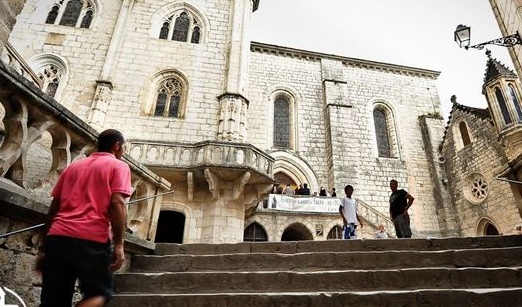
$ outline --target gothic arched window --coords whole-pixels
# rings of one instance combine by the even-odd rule
[[[495,93],[499,107],[503,117],[504,121],[506,125],[511,123],[512,121],[507,107],[506,102],[500,88],[499,87],[495,87]]]
[[[80,28],[89,28],[93,18],[93,12],[90,10],[86,12],[86,13],[82,19],[82,21],[80,25]]]
[[[75,27],[80,14],[83,7],[81,0],[72,0],[67,3],[61,19],[60,21],[60,25],[71,26]]]
[[[255,222],[251,224],[244,230],[244,239],[242,239],[246,242],[253,242],[268,241],[268,237],[266,232],[262,227],[261,225],[256,222]]]
[[[180,117],[180,107],[182,102],[184,90],[183,82],[176,78],[170,78],[163,81],[158,88],[157,92],[155,109],[154,112],[154,116],[176,117]]]
[[[38,76],[42,81],[42,90],[50,96],[53,97],[56,95],[57,90],[60,83],[61,71],[56,65],[52,64],[47,64],[49,65],[44,66],[38,75]]]
[[[459,129],[463,145],[464,146],[465,146],[471,143],[470,135],[469,135],[467,127],[465,122],[461,122],[459,125]]]
[[[200,34],[200,29],[197,25],[196,27],[194,27],[191,39],[191,43],[199,44]]]
[[[200,43],[201,35],[202,33],[201,22],[199,22],[200,18],[195,15],[187,10],[180,10],[167,18],[163,19],[162,25],[159,29],[159,39],[168,39],[170,36],[172,40],[182,42],[188,42],[198,44]]]
[[[187,39],[190,22],[189,18],[187,17],[187,13],[183,12],[177,17],[175,21],[174,30],[172,38],[172,40],[184,42],[186,42]]]
[[[274,113],[273,146],[277,148],[290,148],[290,105],[288,100],[282,97],[275,98],[274,107]]]
[[[380,109],[375,109],[373,112],[377,145],[378,153],[379,157],[391,157],[390,143],[389,136],[388,125],[386,115],[384,111]]]
[[[522,112],[520,104],[517,97],[517,92],[513,84],[509,84],[508,87],[509,93],[511,97],[511,99],[514,105],[517,115],[518,119],[517,122],[521,122],[522,120]]]
[[[327,236],[327,239],[331,240],[334,239],[343,239],[343,230],[341,226],[337,225],[330,230]]]
[[[161,27],[159,38],[162,39],[166,39],[168,38],[169,26],[169,22],[164,22],[162,28]]]
[[[46,23],[50,24],[54,24],[58,15],[59,7],[58,5],[54,5],[51,10],[48,14],[46,21]]]
[[[71,0],[67,1],[61,0],[54,5],[48,13],[47,18],[45,22],[49,24],[57,24],[67,26],[85,28],[89,28],[93,19],[94,15],[94,5],[90,2],[93,0]]]

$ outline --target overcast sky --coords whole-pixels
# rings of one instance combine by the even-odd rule
[[[485,99],[481,92],[487,57],[484,50],[470,49],[460,49],[454,41],[453,34],[458,24],[464,24],[471,27],[471,43],[476,44],[502,37],[488,0],[261,0],[258,10],[253,14],[252,25],[252,41],[376,61],[423,68],[442,72],[437,83],[444,116],[446,119],[451,107],[450,96],[455,94],[459,103],[470,106],[484,108],[488,107]],[[510,68],[514,67],[509,57],[506,47],[489,45],[492,55]]]

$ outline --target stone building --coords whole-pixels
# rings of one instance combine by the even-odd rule
[[[254,222],[267,232],[270,240],[280,240],[283,231],[292,225],[312,233],[312,239],[326,239],[329,232],[342,223],[336,213],[308,220],[309,214],[294,213],[287,219],[283,213],[276,215],[277,222],[262,217],[268,213],[256,211],[256,205],[266,197],[275,177],[282,184],[309,184],[312,191],[318,191],[320,187],[336,187],[341,197],[343,185],[352,184],[371,228],[388,217],[389,179],[395,179],[417,199],[411,210],[414,235],[419,237],[453,235],[454,227],[438,217],[449,198],[447,187],[442,184],[442,169],[437,149],[444,132],[436,83],[439,73],[435,71],[251,42],[249,38],[249,19],[258,7],[259,1],[135,1],[129,0],[105,2],[92,0],[42,1],[31,0],[26,3],[9,38],[9,43],[29,65],[41,81],[43,91],[98,131],[112,126],[124,131],[130,142],[129,155],[169,182],[174,193],[162,198],[160,214],[151,218],[162,238],[185,243],[202,242],[242,242],[244,229]],[[129,221],[131,230],[138,230],[144,222],[144,217],[136,216]],[[157,234],[152,230],[146,238],[153,241]],[[176,231],[160,224],[178,226]]]
[[[313,192],[336,187],[339,198],[346,183],[354,186],[364,223],[361,236],[369,239],[375,227],[384,223],[393,232],[388,217],[389,180],[395,179],[417,199],[410,211],[415,237],[468,236],[508,232],[514,223],[520,222],[520,194],[515,193],[516,187],[495,178],[520,179],[517,149],[518,121],[505,125],[505,114],[520,119],[516,103],[501,106],[496,91],[497,84],[508,98],[510,85],[520,94],[520,83],[514,74],[491,59],[487,66],[497,69],[484,87],[491,109],[477,110],[454,103],[450,122],[444,127],[436,85],[437,71],[251,42],[249,35],[250,18],[260,5],[259,1],[221,0],[154,1],[44,0],[0,1],[0,7],[6,14],[1,23],[0,101],[3,120],[0,165],[2,172],[0,183],[0,227],[2,233],[42,222],[49,200],[46,196],[61,170],[71,161],[87,154],[99,131],[111,127],[123,130],[129,141],[126,159],[133,171],[134,204],[129,206],[127,246],[128,253],[149,252],[157,241],[188,243],[231,243],[246,240],[324,240],[338,238],[341,222],[337,212],[276,211],[262,205],[274,183],[296,185],[307,183]],[[0,282],[8,280],[35,302],[38,277],[28,273],[35,253],[35,232],[28,232],[0,240],[0,262],[7,264],[0,271]]]

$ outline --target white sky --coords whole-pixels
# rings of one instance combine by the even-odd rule
[[[486,108],[488,104],[481,92],[487,57],[484,50],[470,49],[460,49],[454,41],[453,36],[457,25],[464,24],[471,27],[471,44],[476,44],[502,37],[488,0],[261,0],[259,8],[252,16],[252,41],[369,60],[423,68],[442,72],[438,80],[438,90],[442,106],[443,115],[447,119],[451,107],[450,96],[455,94],[459,103],[473,107]],[[514,68],[506,47],[489,45],[492,55],[510,68]]]

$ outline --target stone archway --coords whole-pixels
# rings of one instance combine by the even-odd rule
[[[343,229],[341,226],[337,225],[335,225],[329,232],[327,236],[327,240],[339,239],[343,239]]]
[[[281,241],[298,241],[313,240],[313,236],[311,232],[309,231],[307,227],[300,223],[296,223],[289,225],[284,231],[281,237]]]
[[[255,242],[268,241],[268,236],[266,232],[262,226],[257,222],[252,222],[249,226],[245,228],[244,233],[244,237],[243,241],[246,242]]]
[[[498,235],[501,233],[500,232],[494,222],[488,218],[483,217],[479,222],[477,228],[477,235],[479,236]]]
[[[280,171],[274,174],[274,179],[279,186],[283,189],[289,184],[294,191],[298,186],[298,184],[289,176],[285,173]]]

